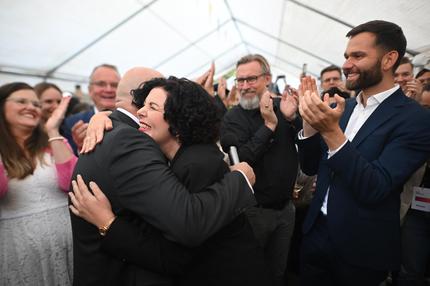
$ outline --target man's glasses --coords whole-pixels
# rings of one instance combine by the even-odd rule
[[[31,100],[23,98],[8,98],[7,101],[12,101],[18,104],[18,105],[25,106],[29,105],[29,104],[33,105],[33,107],[37,108],[41,108],[41,103],[39,101],[35,100]]]
[[[323,83],[330,83],[331,81],[335,82],[339,82],[341,79],[338,77],[334,77],[330,78],[327,78],[323,80]]]
[[[113,82],[99,81],[95,81],[90,83],[92,85],[98,86],[96,87],[107,88],[109,85],[112,89],[116,89],[118,86],[118,82]]]
[[[246,82],[251,85],[256,83],[259,77],[266,75],[264,72],[263,74],[241,78],[236,78],[235,80],[235,84],[238,86],[242,86]]]

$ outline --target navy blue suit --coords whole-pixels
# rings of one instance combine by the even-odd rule
[[[416,169],[423,164],[430,154],[430,112],[405,95],[400,88],[378,106],[360,129],[352,141],[347,143],[336,153],[327,160],[327,146],[318,134],[304,140],[299,140],[300,161],[303,171],[309,175],[318,174],[315,195],[302,229],[306,235],[321,222],[321,207],[329,187],[327,214],[325,221],[328,237],[336,255],[348,264],[378,270],[391,270],[398,269],[400,264],[400,225],[399,220],[400,194],[403,185]],[[344,131],[354,108],[357,103],[355,98],[346,101],[346,107],[340,122],[340,127]]]
[[[77,146],[72,137],[72,133],[71,130],[74,125],[81,119],[84,123],[88,123],[93,115],[95,114],[94,109],[94,107],[90,107],[92,108],[88,111],[81,112],[70,116],[65,119],[61,128],[63,130],[63,134],[66,139],[67,139],[73,150],[76,155],[78,154]]]

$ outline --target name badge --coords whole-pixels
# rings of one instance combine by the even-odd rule
[[[422,211],[426,212],[430,212],[430,188],[413,187],[413,197],[411,207],[413,209]]]

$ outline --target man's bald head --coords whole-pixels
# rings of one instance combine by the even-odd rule
[[[116,108],[122,108],[132,113],[132,114],[136,114],[137,108],[132,105],[132,96],[130,93],[130,91],[137,88],[141,83],[157,77],[165,77],[160,73],[152,69],[143,67],[136,67],[129,70],[124,74],[119,83],[117,89]]]

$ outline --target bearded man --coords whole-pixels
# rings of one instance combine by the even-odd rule
[[[361,90],[357,97],[347,100],[335,94],[336,107],[330,106],[328,96],[321,100],[316,89],[316,83],[309,78],[303,78],[299,109],[303,119],[303,133],[299,133],[299,150],[301,167],[307,175],[318,175],[315,194],[303,226],[304,235],[301,260],[301,285],[355,285],[378,286],[387,276],[388,271],[400,269],[400,225],[399,221],[400,193],[406,181],[430,156],[430,113],[412,99],[407,97],[394,81],[394,73],[406,49],[406,39],[401,28],[396,24],[384,21],[370,21],[354,28],[346,35],[349,39],[344,55],[343,71],[346,77],[346,87],[351,90]]]
[[[246,214],[257,238],[264,249],[267,262],[277,285],[284,285],[283,277],[286,266],[291,237],[294,229],[295,213],[295,208],[291,200],[298,169],[298,158],[295,143],[296,132],[301,128],[300,120],[296,118],[297,104],[297,95],[284,92],[282,99],[270,93],[267,88],[271,81],[270,65],[262,55],[252,54],[243,57],[237,62],[235,83],[240,96],[239,104],[228,111],[224,117],[221,130],[221,144],[226,152],[232,145],[237,148],[240,160],[248,163],[254,170],[257,180],[254,187],[255,195],[258,205],[247,210]]]

